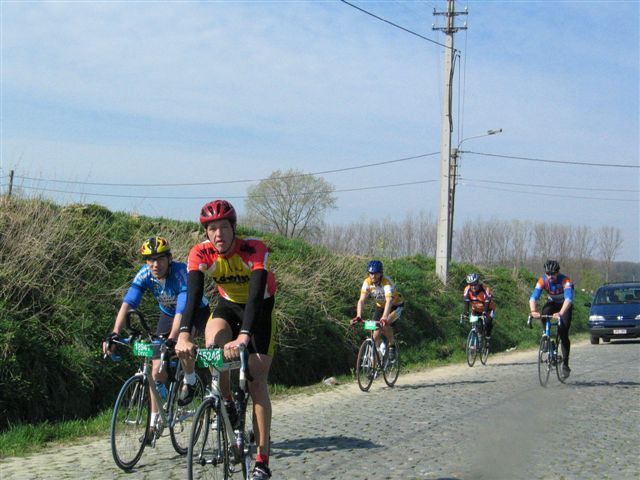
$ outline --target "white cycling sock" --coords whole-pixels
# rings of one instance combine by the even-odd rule
[[[157,418],[159,415],[159,413],[155,412],[153,413],[151,413],[150,424],[153,427],[155,425]]]
[[[184,378],[184,382],[189,385],[193,385],[196,383],[196,379],[197,377],[195,371],[191,373],[185,373]]]

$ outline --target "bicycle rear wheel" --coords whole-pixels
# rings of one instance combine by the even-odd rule
[[[383,370],[383,375],[385,382],[389,387],[393,387],[399,375],[400,366],[400,362],[399,351],[397,343],[394,345],[395,351],[395,355],[394,360],[390,358],[389,348],[385,353],[382,363],[384,367]]]
[[[548,381],[551,367],[550,349],[550,345],[549,338],[545,335],[543,335],[540,341],[540,344],[538,356],[538,368],[539,380],[542,387],[546,386]]]
[[[356,374],[358,385],[362,391],[368,391],[373,381],[376,369],[375,354],[375,346],[373,340],[368,338],[363,341],[360,347],[357,359],[356,368]]]
[[[219,417],[219,407],[216,407],[216,398],[208,397],[201,403],[193,419],[187,455],[187,476],[188,480],[197,479],[228,479],[230,474],[229,467],[229,452],[225,426],[221,416]]]
[[[188,445],[193,419],[197,410],[205,395],[205,387],[200,375],[196,374],[196,381],[195,385],[196,391],[192,402],[183,406],[178,405],[179,394],[184,384],[184,376],[182,373],[171,387],[168,403],[169,407],[169,428],[171,441],[176,452],[181,455],[185,455],[188,450]]]
[[[145,447],[145,442],[150,420],[150,406],[147,386],[142,376],[137,375],[130,378],[123,384],[115,404],[111,422],[111,431],[110,436],[112,455],[117,466],[126,471],[134,467],[141,457]]]
[[[466,347],[467,362],[470,367],[474,365],[476,358],[478,350],[478,336],[476,331],[472,329],[469,333],[468,336]]]
[[[481,354],[480,355],[481,364],[486,365],[488,358],[490,350],[490,345],[485,335],[484,334],[481,338],[480,347]]]

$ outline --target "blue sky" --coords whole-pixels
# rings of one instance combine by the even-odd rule
[[[1,1],[1,110],[0,183],[5,191],[8,171],[15,170],[16,186],[29,195],[43,189],[80,193],[43,193],[61,202],[93,201],[114,209],[181,219],[195,219],[203,202],[216,197],[230,198],[242,213],[248,182],[178,187],[128,187],[59,183],[63,180],[113,184],[224,182],[265,178],[276,169],[298,168],[308,173],[376,163],[439,151],[444,48],[374,18],[338,1],[297,2],[155,2],[151,1],[19,2]],[[532,2],[528,1],[456,2],[458,11],[468,5],[467,28],[454,36],[462,57],[455,76],[454,143],[502,127],[502,134],[463,141],[462,150],[499,155],[612,165],[603,167],[538,162],[463,153],[456,199],[456,226],[468,219],[514,219],[621,228],[625,242],[618,259],[640,261],[639,218],[639,10],[637,1]],[[323,175],[337,189],[338,207],[327,220],[335,223],[403,217],[420,209],[438,215],[439,155],[433,156]],[[445,1],[353,1],[356,6],[443,44],[444,36],[430,27],[444,18],[431,15],[446,8]],[[415,182],[420,184],[348,192],[340,190]],[[150,196],[197,197],[189,199],[154,199]]]

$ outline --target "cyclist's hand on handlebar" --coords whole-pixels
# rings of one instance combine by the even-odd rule
[[[102,348],[104,356],[108,355],[110,356],[113,352],[115,350],[115,346],[114,341],[118,339],[118,334],[114,332],[112,332],[106,336],[104,342],[103,340]]]
[[[362,321],[361,317],[357,316],[355,317],[353,317],[350,322],[350,325],[356,325],[358,323],[362,322]]]
[[[175,347],[177,343],[175,340],[168,338],[170,339],[165,340],[165,342],[164,342],[169,352],[174,351],[175,351]]]
[[[382,328],[387,327],[385,326],[389,325],[389,321],[388,318],[381,318],[379,322],[379,326]]]
[[[195,358],[197,349],[196,344],[192,340],[191,336],[189,332],[181,332],[176,343],[175,348],[176,355],[181,359]]]
[[[539,319],[541,315],[539,312],[535,311],[536,312],[531,312],[531,317]]]
[[[227,359],[231,359],[236,358],[240,356],[240,346],[242,345],[246,348],[250,340],[250,336],[244,333],[240,333],[236,339],[224,345],[224,357]]]

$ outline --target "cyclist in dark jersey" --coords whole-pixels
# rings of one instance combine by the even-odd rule
[[[182,314],[186,304],[187,292],[187,269],[184,263],[173,261],[169,243],[164,237],[149,237],[138,250],[145,262],[134,278],[131,285],[126,294],[116,317],[112,331],[103,342],[103,350],[105,354],[111,355],[116,346],[110,341],[119,335],[125,325],[127,312],[138,307],[145,291],[151,292],[157,300],[160,311],[157,325],[156,334],[167,339],[167,346],[175,345],[178,335]],[[201,295],[196,315],[197,320],[193,323],[201,329],[209,315],[209,308],[207,299]],[[159,384],[164,384],[167,380],[166,369],[159,373],[160,359],[155,357],[152,361],[152,378]],[[151,397],[151,418],[150,425],[154,425],[158,410],[153,397]],[[182,404],[189,403],[193,397],[187,399],[188,391],[184,391],[178,401]],[[194,362],[191,362],[190,369],[194,378],[192,380],[195,384]],[[188,364],[184,365],[187,370]]]
[[[252,379],[249,384],[249,392],[253,401],[257,450],[256,461],[252,476],[253,480],[264,480],[272,477],[269,465],[269,444],[272,410],[267,384],[267,379],[274,352],[275,340],[275,319],[272,315],[276,287],[274,274],[268,270],[268,249],[262,241],[251,238],[242,238],[236,235],[237,212],[230,203],[224,200],[215,200],[205,205],[200,212],[200,222],[205,229],[206,239],[191,249],[188,260],[188,292],[187,305],[182,320],[176,351],[181,358],[193,358],[196,347],[190,336],[192,313],[205,285],[205,275],[213,280],[217,286],[219,297],[218,303],[207,323],[205,335],[206,346],[223,345],[225,358],[236,358],[239,354],[238,348],[241,343],[249,349],[249,368]],[[220,385],[227,408],[234,413],[228,375],[222,375]]]
[[[565,378],[570,375],[569,360],[570,347],[569,332],[572,319],[572,313],[573,293],[574,287],[570,278],[560,273],[560,266],[558,262],[554,260],[548,260],[544,265],[545,274],[539,278],[529,300],[530,311],[533,318],[540,318],[536,303],[544,290],[548,293],[548,298],[542,309],[542,315],[550,315],[559,320],[558,331],[561,340],[563,359],[563,364],[562,368]]]

